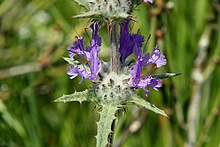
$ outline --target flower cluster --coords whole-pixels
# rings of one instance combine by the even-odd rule
[[[121,63],[125,62],[126,58],[133,53],[136,55],[137,61],[131,66],[130,71],[130,78],[127,84],[131,87],[140,88],[144,90],[147,96],[149,91],[145,88],[150,87],[156,90],[162,86],[160,79],[151,76],[152,71],[150,71],[145,77],[142,73],[143,68],[148,65],[153,64],[154,68],[158,68],[166,64],[166,60],[164,55],[160,51],[158,46],[155,47],[152,54],[146,53],[148,54],[142,54],[142,46],[144,41],[144,37],[138,34],[131,34],[129,31],[129,20],[120,25],[120,30],[119,51],[121,55]],[[77,39],[74,43],[74,45],[68,47],[71,59],[77,55],[80,59],[85,58],[89,63],[90,67],[82,63],[80,63],[84,65],[69,66],[67,70],[67,74],[72,78],[74,78],[78,75],[82,76],[82,80],[86,78],[91,80],[96,81],[101,68],[101,62],[98,57],[98,52],[100,51],[101,43],[101,39],[98,35],[98,24],[96,23],[90,26],[93,32],[92,35],[92,40],[91,45],[84,48],[84,42],[83,37]],[[124,68],[126,67],[121,67]]]
[[[153,67],[161,67],[161,66],[166,64],[166,60],[164,55],[160,52],[160,49],[156,46],[152,54],[146,53],[148,54],[142,54],[142,50],[141,48],[144,41],[143,36],[136,34],[130,34],[128,30],[128,21],[121,25],[120,34],[121,35],[120,40],[120,46],[119,50],[121,54],[122,61],[127,58],[130,54],[134,53],[136,55],[137,59],[136,63],[132,66],[130,70],[131,78],[129,82],[129,86],[143,89],[147,95],[149,91],[145,88],[151,86],[152,87],[156,90],[160,87],[162,86],[161,81],[160,79],[154,78],[150,76],[150,72],[147,76],[143,76],[142,71],[142,69],[146,66],[150,64],[154,64],[157,65]]]
[[[101,39],[98,35],[98,24],[93,24],[89,27],[93,30],[92,37],[92,41],[90,46],[86,46],[86,48],[84,48],[84,38],[82,37],[78,38],[76,42],[74,42],[74,45],[68,47],[67,50],[69,50],[71,59],[77,55],[81,57],[78,58],[84,58],[88,61],[90,62],[90,72],[85,66],[87,65],[83,65],[83,67],[77,66],[69,66],[67,70],[67,73],[71,78],[72,79],[79,75],[82,77],[82,80],[86,78],[93,80],[96,80],[99,72],[100,70],[101,65],[100,61],[98,57],[98,53],[100,50],[101,43]]]

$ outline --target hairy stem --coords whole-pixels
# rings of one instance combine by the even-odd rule
[[[110,42],[110,46],[111,50],[110,49],[111,55],[111,71],[116,73],[119,74],[120,72],[120,54],[118,48],[118,26],[117,24],[113,22],[114,23],[110,24],[109,29]]]
[[[113,134],[111,129],[113,121],[116,119],[115,114],[115,113],[117,109],[117,107],[116,106],[108,105],[103,105],[102,110],[100,113],[100,119],[98,123],[97,121],[97,132],[96,141],[97,139],[96,147],[105,147],[107,144],[107,146],[111,146],[109,142],[108,140],[109,138],[109,134],[110,136],[110,140],[111,140],[110,142],[112,142],[112,138],[113,138],[111,135]]]

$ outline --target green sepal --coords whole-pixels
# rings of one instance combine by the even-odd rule
[[[83,69],[84,67],[88,72],[90,70],[88,66],[84,64],[79,63],[78,61],[72,58],[68,58],[64,57],[62,58],[70,64],[75,66],[76,68],[76,66]]]
[[[162,110],[158,108],[154,105],[149,102],[148,102],[142,98],[138,96],[135,96],[128,100],[128,103],[133,103],[139,106],[141,106],[154,112],[162,115],[166,117],[168,117],[166,113]]]
[[[78,63],[79,62],[75,60],[72,58],[68,58],[64,57],[62,58],[70,64],[73,65],[77,65]]]
[[[151,77],[161,79],[168,78],[176,76],[181,75],[181,73],[166,73],[164,74],[155,74],[151,75]]]
[[[63,103],[68,102],[77,101],[81,103],[81,102],[86,101],[94,101],[95,97],[95,95],[90,91],[86,90],[81,92],[76,92],[72,94],[68,95],[64,95],[61,97],[55,100],[54,102],[65,102]]]

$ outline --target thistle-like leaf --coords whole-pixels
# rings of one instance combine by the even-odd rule
[[[90,9],[88,7],[88,3],[92,1],[90,0],[73,0],[76,2],[80,5],[86,7],[84,8]]]
[[[155,74],[151,75],[151,77],[156,78],[162,79],[167,78],[173,77],[176,76],[181,75],[181,73],[166,73],[164,74]]]
[[[72,18],[88,18],[95,17],[93,18],[97,17],[95,18],[101,17],[102,14],[99,12],[92,12],[91,11],[81,14],[73,16]]]
[[[77,101],[81,103],[81,102],[86,101],[93,101],[94,99],[93,95],[87,90],[86,90],[82,92],[76,92],[72,94],[68,95],[64,95],[61,97],[55,100],[54,102],[65,102],[63,103],[68,102]]]
[[[138,96],[135,96],[128,100],[128,103],[133,103],[139,106],[145,107],[145,108],[150,110],[154,112],[162,115],[166,117],[168,117],[166,113],[162,110],[158,108],[154,105],[148,102],[142,98]]]

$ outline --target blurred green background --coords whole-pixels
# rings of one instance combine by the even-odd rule
[[[86,35],[84,29],[89,27],[89,19],[80,19],[74,20],[70,17],[86,10],[71,0],[0,0],[0,147],[77,147],[86,147],[95,146],[96,124],[98,117],[94,104],[88,103],[53,103],[54,100],[64,94],[68,94],[85,89],[87,84],[78,85],[79,79],[70,80],[66,73],[67,63],[61,58],[68,55],[66,48],[74,41],[75,29],[80,36]],[[219,66],[220,44],[220,2],[216,0],[187,0],[183,1],[175,0],[171,1],[155,0],[154,5],[144,4],[137,7],[134,13],[138,20],[133,29],[135,33],[139,28],[144,37],[153,34],[147,47],[148,51],[158,44],[168,60],[168,64],[156,72],[170,72],[183,73],[180,76],[164,80],[163,88],[156,92],[151,90],[148,100],[167,112],[170,118],[166,118],[136,107],[130,107],[119,115],[119,119],[115,134],[115,146],[132,147],[178,147],[187,146],[187,141],[189,146],[220,147],[220,70]],[[100,33],[103,39],[103,45],[100,57],[108,60],[108,37],[105,32],[107,28],[102,28]]]

